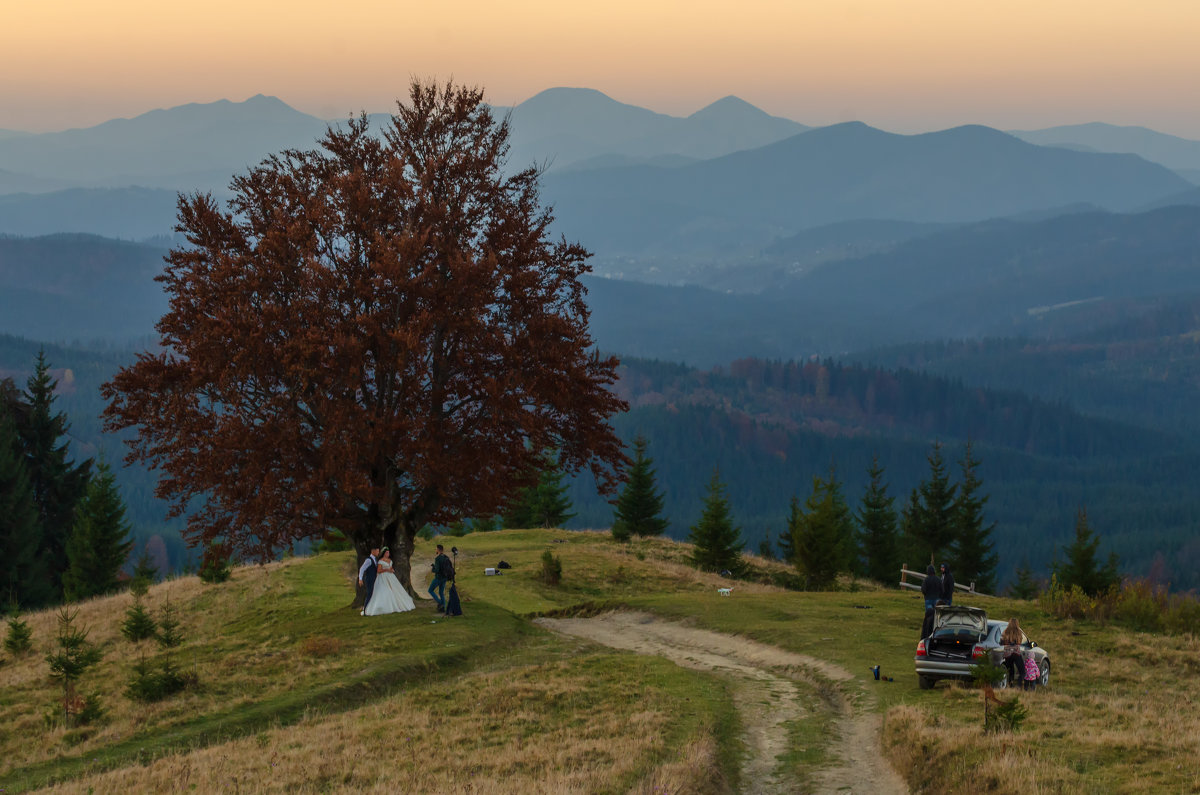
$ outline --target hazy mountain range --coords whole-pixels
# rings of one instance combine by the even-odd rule
[[[1039,130],[1011,131],[1013,135],[1034,144],[1049,146],[1060,146],[1100,152],[1131,153],[1173,169],[1200,185],[1200,141],[1181,138],[1138,126],[1119,126],[1096,122],[1085,124],[1061,126]]]
[[[915,223],[966,223],[1002,216],[1058,212],[1083,205],[1122,212],[1180,201],[1193,186],[1167,168],[1138,156],[1034,145],[990,128],[971,126],[918,135],[895,135],[856,122],[815,129],[767,114],[732,96],[685,117],[673,117],[621,103],[589,89],[550,89],[512,108],[496,108],[513,123],[511,164],[545,163],[544,198],[555,205],[560,231],[596,252],[599,273],[666,282],[692,281],[685,271],[701,261],[752,266],[778,258],[769,252],[782,241],[818,226],[869,219]],[[30,236],[66,231],[137,240],[171,233],[177,190],[222,190],[232,176],[280,148],[311,146],[329,122],[294,110],[277,99],[260,95],[246,101],[187,105],[66,132],[0,137],[0,195],[0,233]]]
[[[1084,212],[1030,221],[995,220],[944,227],[912,226],[910,238],[880,244],[866,255],[845,257],[808,270],[761,273],[766,289],[759,293],[725,293],[693,286],[669,286],[593,277],[587,280],[594,336],[603,348],[624,354],[709,366],[747,355],[783,359],[832,354],[904,342],[984,336],[1059,336],[1081,333],[1139,313],[1145,302],[1200,293],[1200,206],[1177,206],[1139,214]],[[32,239],[0,238],[0,332],[56,341],[103,339],[121,340],[148,335],[166,304],[152,276],[161,270],[165,247],[76,235],[56,235]]]

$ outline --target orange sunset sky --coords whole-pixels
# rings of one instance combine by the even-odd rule
[[[856,118],[892,131],[913,132],[975,122],[1010,130],[1092,121],[1139,125],[1200,139],[1200,3],[1195,0],[904,0],[583,1],[459,2],[210,0],[200,4],[172,4],[154,0],[0,0],[0,128],[43,131],[82,126],[180,104],[271,94],[303,111],[335,119],[357,110],[388,111],[413,76],[447,78],[483,86],[494,104],[515,104],[550,86],[595,87],[616,99],[683,116],[732,93],[774,114],[817,126]]]

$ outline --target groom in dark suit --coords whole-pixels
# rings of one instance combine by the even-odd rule
[[[363,610],[359,615],[365,615],[365,608],[370,602],[377,575],[378,557],[381,549],[377,546],[371,549],[370,553],[360,568],[358,576],[358,585],[365,588]]]

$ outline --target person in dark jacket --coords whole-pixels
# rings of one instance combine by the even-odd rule
[[[941,566],[941,588],[942,598],[947,605],[951,605],[953,598],[955,581],[947,565],[944,562]]]
[[[921,590],[924,598],[926,611],[931,611],[936,603],[942,596],[942,582],[938,577],[937,573],[931,563],[927,568],[926,576]]]
[[[945,602],[939,599],[934,606],[926,611],[921,632],[921,639],[928,638],[933,632],[935,616],[935,610],[936,606],[945,604]]]

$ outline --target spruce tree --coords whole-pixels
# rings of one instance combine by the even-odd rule
[[[795,544],[795,562],[809,589],[816,590],[826,589],[834,583],[838,573],[852,569],[852,546],[847,540],[853,538],[854,528],[849,510],[841,498],[839,486],[831,471],[829,479],[814,478],[812,492],[806,501],[804,510],[797,518],[798,524],[790,530]]]
[[[882,583],[892,582],[898,575],[899,564],[903,562],[898,559],[897,516],[894,507],[895,498],[888,494],[888,486],[883,480],[884,470],[875,455],[868,470],[869,482],[862,498],[857,516],[860,532],[860,544],[863,554],[863,572],[867,578]]]
[[[51,678],[60,682],[63,689],[63,716],[68,726],[74,725],[87,704],[76,696],[76,686],[83,673],[102,659],[102,652],[87,640],[88,631],[77,627],[74,623],[78,613],[65,607],[58,612],[58,631],[55,638],[56,649],[46,656]]]
[[[28,379],[25,399],[29,408],[25,424],[20,429],[41,530],[39,553],[46,568],[55,599],[62,595],[62,578],[66,562],[66,545],[72,528],[74,511],[85,490],[90,475],[91,459],[75,464],[68,458],[68,443],[63,440],[69,428],[64,414],[53,412],[57,382],[49,375],[49,366],[42,351],[38,355],[34,374]]]
[[[571,504],[566,494],[567,489],[561,469],[553,456],[548,454],[541,457],[537,482],[521,491],[504,514],[505,526],[511,528],[560,527],[576,514],[570,512]]]
[[[655,490],[655,471],[652,467],[653,460],[645,455],[646,441],[640,434],[634,441],[634,461],[629,471],[626,483],[617,501],[612,529],[613,538],[627,541],[630,535],[645,536],[657,536],[663,534],[670,522],[662,516],[664,502],[663,495]]]
[[[977,591],[988,593],[994,592],[998,556],[993,552],[994,544],[991,538],[995,523],[984,525],[983,510],[989,496],[979,494],[982,483],[978,475],[979,460],[974,457],[972,443],[968,441],[961,461],[962,477],[953,506],[955,536],[952,557],[955,567],[954,572],[956,579],[962,582],[973,582]]]
[[[741,551],[744,545],[739,528],[734,526],[731,518],[729,502],[725,494],[725,485],[720,481],[719,471],[714,470],[707,492],[701,517],[697,524],[690,528],[689,541],[694,545],[693,561],[701,570],[716,572],[728,570],[736,575],[743,570]]]
[[[0,598],[14,601],[22,607],[40,606],[52,600],[53,593],[48,583],[40,551],[41,531],[34,494],[23,455],[15,421],[11,413],[12,403],[0,394]]]
[[[1040,589],[1034,578],[1027,559],[1023,559],[1021,563],[1016,570],[1016,581],[1009,587],[1010,596],[1015,599],[1032,600],[1038,596]]]
[[[1118,571],[1118,561],[1115,553],[1111,554],[1107,563],[1103,566],[1099,566],[1096,556],[1101,538],[1092,532],[1089,526],[1086,508],[1082,507],[1078,510],[1075,528],[1075,537],[1073,543],[1066,548],[1066,560],[1062,562],[1055,561],[1052,568],[1059,584],[1067,589],[1077,585],[1086,593],[1093,596],[1100,594],[1120,584],[1120,575]]]
[[[905,556],[912,558],[909,563],[923,565],[932,558],[940,561],[951,553],[955,535],[954,505],[957,488],[950,483],[946,470],[940,442],[934,442],[927,458],[930,469],[928,479],[921,483],[918,490],[919,498],[903,526],[904,534],[902,541]]]
[[[144,605],[140,594],[135,594],[133,604],[126,610],[126,617],[121,626],[121,634],[132,643],[138,643],[155,637],[158,629],[156,622],[146,609]]]
[[[6,651],[13,656],[21,655],[29,651],[32,646],[32,631],[27,622],[21,619],[14,607],[7,623],[7,631],[3,644]]]
[[[91,478],[76,511],[74,526],[67,548],[67,570],[63,575],[64,597],[69,600],[78,600],[115,592],[119,586],[118,576],[121,568],[128,560],[133,544],[128,523],[125,519],[125,506],[118,492],[113,474],[107,463],[100,461],[96,475]]]

